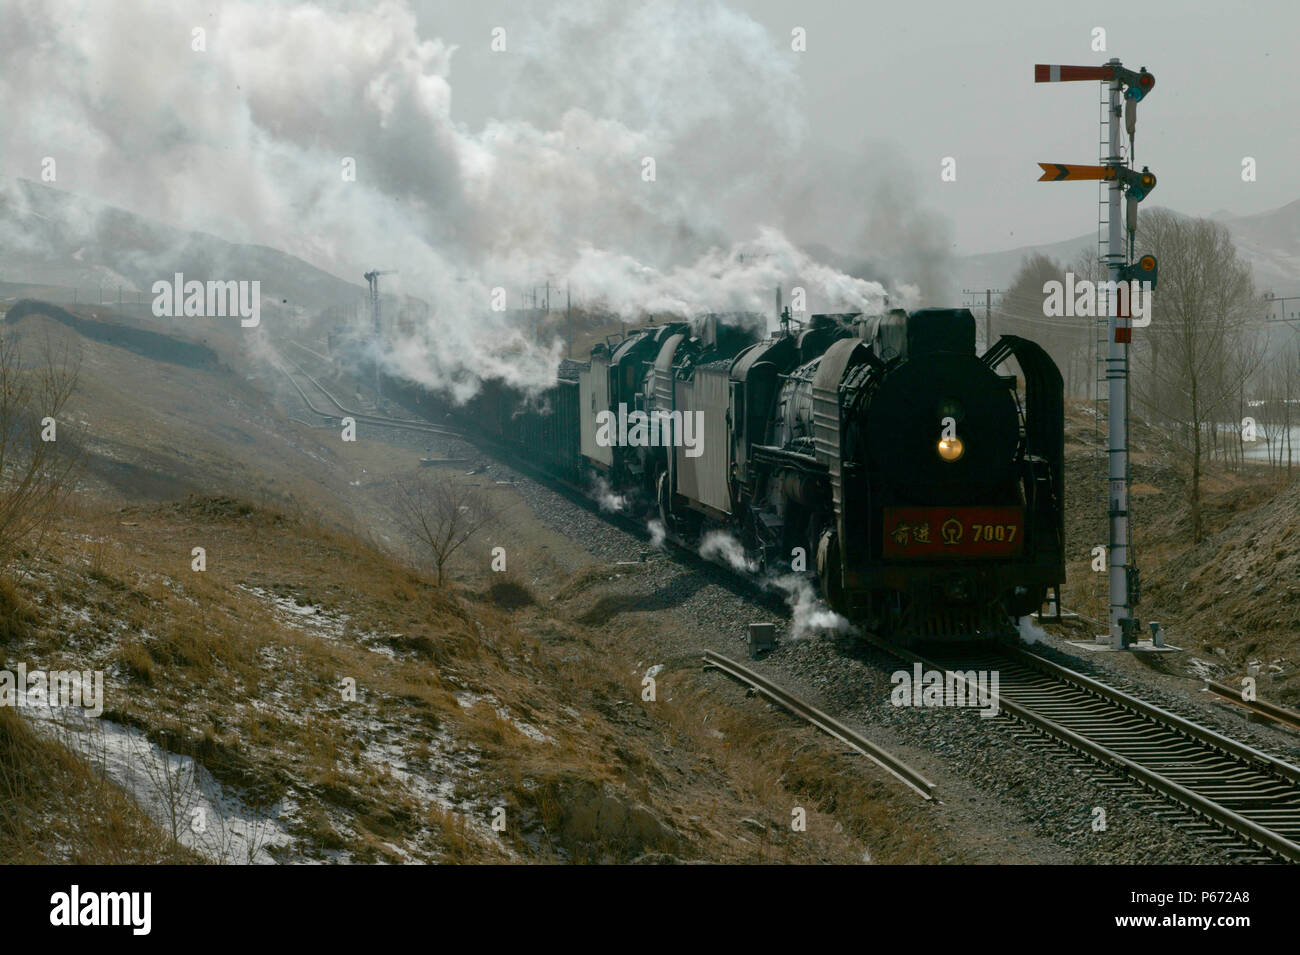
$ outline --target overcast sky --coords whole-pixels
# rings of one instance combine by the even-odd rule
[[[1300,199],[1300,3],[1090,2],[1076,16],[1061,1],[876,3],[841,0],[381,0],[352,4],[331,0],[0,0],[0,172],[37,181],[57,162],[55,186],[180,226],[284,249],[351,280],[378,262],[400,273],[402,291],[475,309],[493,289],[565,284],[620,314],[768,310],[775,285],[807,287],[813,309],[862,310],[952,299],[953,256],[1067,239],[1096,228],[1095,183],[1037,183],[1037,161],[1097,162],[1100,83],[1034,84],[1034,63],[1099,64],[1111,57],[1152,70],[1158,82],[1140,108],[1136,156],[1160,177],[1150,203],[1194,214],[1260,212]],[[1242,159],[1255,158],[1258,181],[1242,182]],[[940,179],[946,156],[956,160],[956,181]],[[1105,52],[1092,50],[1095,28],[1105,29]],[[806,35],[806,51],[791,49],[796,28]]]
[[[777,53],[794,63],[801,83],[809,146],[854,149],[876,140],[895,144],[913,167],[918,200],[951,220],[956,253],[991,251],[1072,237],[1095,227],[1094,184],[1037,184],[1037,161],[1097,162],[1099,83],[1034,84],[1032,67],[1035,62],[1090,65],[1116,57],[1133,70],[1145,64],[1158,83],[1140,109],[1135,157],[1160,177],[1150,202],[1193,214],[1260,212],[1300,199],[1300,8],[1297,2],[1210,2],[1206,0],[1092,0],[1088,3],[924,0],[893,3],[829,0],[728,0],[765,28]],[[518,10],[542,6],[535,2],[417,2],[421,25],[459,46],[453,58],[454,115],[478,125],[497,107],[500,73],[485,40],[493,25],[511,25]],[[789,32],[796,26],[807,30],[807,52],[789,52]],[[940,182],[940,163],[946,155],[957,158],[957,181]],[[1240,164],[1246,155],[1257,159],[1257,182],[1243,183]],[[1091,50],[1095,27],[1106,30],[1106,53]],[[576,45],[567,54],[581,58],[585,51]]]

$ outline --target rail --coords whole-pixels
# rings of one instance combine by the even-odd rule
[[[1294,729],[1300,729],[1300,713],[1262,700],[1244,700],[1239,690],[1220,682],[1205,679],[1206,689],[1215,694],[1271,721],[1282,724]]]
[[[963,673],[975,668],[998,668],[1001,686],[995,695],[1000,710],[1112,768],[1243,839],[1289,861],[1300,862],[1300,769],[1114,688],[1023,650],[987,650],[943,663],[875,638],[866,638],[873,646],[900,659],[950,673],[964,684]]]
[[[705,651],[703,655],[705,663],[749,685],[788,711],[851,747],[902,781],[926,800],[932,800],[935,786],[919,772],[876,744],[809,704],[751,670],[713,651]]]

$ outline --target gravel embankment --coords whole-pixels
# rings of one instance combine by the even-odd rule
[[[1148,800],[1112,775],[1035,736],[1007,716],[988,720],[971,710],[894,707],[890,702],[890,673],[901,665],[838,639],[826,638],[784,643],[756,668],[919,767],[936,781],[953,821],[980,828],[1004,826],[999,838],[1009,843],[1034,842],[1029,854],[1043,860],[1094,864],[1225,863],[1235,860],[1230,851],[1182,832],[1175,823],[1154,814],[1177,815],[1158,800]],[[642,599],[642,608],[673,615],[690,636],[684,645],[647,645],[646,661],[684,660],[705,647],[745,660],[744,633],[749,622],[778,618],[782,630],[788,630],[789,613],[774,609],[773,601],[757,599],[725,572],[693,567],[605,520],[602,516],[492,459],[485,475],[497,480],[510,480],[536,515],[600,563],[644,562],[639,572],[603,582],[602,588]],[[1199,717],[1199,707],[1160,697],[1158,702]],[[1097,807],[1105,811],[1105,831],[1094,831]],[[1126,689],[1143,690],[1127,681]]]
[[[1175,808],[1135,791],[1117,777],[1040,738],[1005,716],[987,720],[971,709],[894,707],[890,702],[890,673],[902,665],[840,639],[824,638],[785,643],[755,667],[919,768],[937,783],[945,824],[971,830],[996,853],[999,844],[1019,849],[1015,857],[1032,861],[1101,864],[1227,863],[1239,858],[1229,850],[1180,830]],[[382,437],[405,448],[466,455],[486,466],[485,479],[514,482],[516,491],[537,516],[596,562],[612,568],[600,591],[627,598],[622,607],[673,616],[675,641],[648,636],[645,661],[687,667],[704,647],[744,660],[744,632],[751,621],[776,620],[788,633],[789,617],[774,598],[760,598],[725,571],[702,568],[662,551],[559,492],[542,485],[465,443],[387,428]],[[1272,731],[1252,731],[1232,715],[1114,672],[1114,668],[1058,650],[1065,642],[1051,638],[1047,656],[1292,762],[1297,748]],[[1105,830],[1094,829],[1098,808],[1105,813]],[[634,573],[618,573],[629,563],[639,564]],[[619,626],[618,610],[604,623]]]

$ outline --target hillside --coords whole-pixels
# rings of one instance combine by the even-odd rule
[[[34,708],[0,714],[0,857],[29,861],[484,862],[622,861],[957,862],[1092,860],[1099,842],[1067,854],[1049,838],[1019,838],[1018,805],[990,802],[919,750],[906,750],[956,794],[949,804],[927,806],[834,742],[699,668],[699,629],[739,634],[697,572],[668,573],[658,554],[603,549],[599,519],[583,535],[475,451],[438,438],[364,429],[354,444],[307,412],[261,340],[173,328],[96,308],[67,311],[38,303],[11,310],[4,330],[25,344],[68,335],[82,354],[80,383],[64,428],[86,453],[78,494],[0,582],[0,660],[3,666],[101,671],[105,712],[95,721]],[[1256,657],[1278,667],[1261,691],[1273,699],[1295,694],[1295,634],[1281,614],[1225,619],[1248,592],[1234,579],[1290,545],[1285,536],[1247,537],[1253,522],[1277,522],[1295,502],[1261,479],[1210,471],[1206,514],[1213,540],[1189,551],[1180,452],[1160,430],[1134,426],[1135,521],[1147,588],[1142,617],[1159,617],[1187,654],[1165,665],[1180,673],[1231,673]],[[444,479],[488,495],[502,510],[499,521],[453,559],[446,587],[413,554],[387,503],[394,480],[411,475],[429,449]],[[1087,569],[1098,516],[1090,494],[1097,430],[1086,406],[1072,406],[1068,419],[1070,606],[1096,616],[1102,578]],[[808,832],[794,835],[788,822],[792,805],[808,808]],[[491,547],[508,548],[510,573],[490,570]],[[1282,562],[1267,587],[1291,597]],[[653,674],[660,694],[647,701],[643,681]],[[1187,599],[1198,585],[1212,601]]]
[[[345,444],[334,431],[289,418],[288,384],[265,364],[232,373],[230,351],[201,364],[172,361],[183,343],[131,338],[130,346],[78,335],[39,306],[5,329],[26,342],[71,331],[83,355],[69,426],[88,455],[78,491],[43,538],[8,569],[0,590],[0,658],[4,668],[100,670],[104,676],[104,712],[98,720],[38,707],[0,713],[0,858],[27,861],[485,862],[678,860],[836,862],[880,861],[965,861],[987,851],[921,822],[925,807],[874,769],[761,701],[718,692],[697,667],[681,660],[664,676],[659,701],[643,701],[644,650],[633,627],[609,629],[605,585],[624,574],[583,554],[541,523],[508,483],[484,488],[505,508],[500,526],[458,558],[446,588],[414,563],[384,502],[393,477],[414,470],[424,439],[394,443],[369,434]],[[532,573],[502,577],[488,569],[488,545],[504,541]],[[791,804],[808,805],[808,832],[795,835],[788,825]],[[449,480],[482,485],[482,477],[448,467]],[[193,548],[204,547],[205,568],[195,570]]]
[[[1300,537],[1300,482],[1285,484],[1285,477],[1253,465],[1236,473],[1215,462],[1204,467],[1202,515],[1206,534],[1199,544],[1192,543],[1187,453],[1166,432],[1135,419],[1131,426],[1132,530],[1143,591],[1139,619],[1160,621],[1171,643],[1187,651],[1168,664],[1189,675],[1244,676],[1248,664],[1259,664],[1267,676],[1261,683],[1261,695],[1293,706],[1300,703],[1300,624],[1293,604],[1300,599]],[[1067,582],[1064,604],[1101,621],[1107,616],[1106,577],[1091,570],[1091,548],[1107,541],[1100,449],[1107,433],[1104,420],[1098,425],[1090,404],[1072,401],[1067,412]]]
[[[86,458],[82,482],[91,493],[116,501],[157,500],[236,487],[255,497],[287,503],[304,494],[339,493],[347,482],[331,477],[338,467],[337,449],[313,437],[310,429],[286,420],[260,391],[230,367],[247,365],[250,356],[242,344],[210,333],[203,338],[151,331],[106,309],[66,310],[50,305],[18,305],[5,316],[5,332],[34,353],[47,338],[70,342],[80,356],[80,378],[63,434],[83,448]]]
[[[1218,656],[1231,676],[1243,676],[1249,664],[1261,668],[1261,694],[1296,707],[1300,698],[1300,570],[1300,484],[1293,484],[1272,497],[1231,517],[1222,529],[1162,565],[1149,590],[1149,598],[1163,606],[1171,627],[1199,637],[1201,651]]]
[[[315,310],[357,300],[365,294],[364,286],[351,284],[293,255],[266,246],[231,242],[210,234],[174,228],[123,209],[108,206],[50,186],[19,179],[0,190],[0,256],[5,262],[0,278],[36,286],[99,287],[149,291],[154,282],[180,272],[188,279],[260,279],[263,299]]]

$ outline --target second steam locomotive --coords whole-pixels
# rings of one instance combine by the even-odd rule
[[[1035,612],[1063,582],[1063,379],[1048,353],[1028,339],[1005,335],[981,355],[977,351],[974,317],[967,309],[927,309],[876,316],[816,315],[804,327],[763,337],[727,322],[674,323],[638,328],[613,345],[596,345],[588,362],[564,362],[554,387],[530,399],[499,383],[489,383],[468,405],[449,412],[562,479],[603,488],[634,513],[653,515],[678,537],[690,542],[717,528],[735,535],[753,563],[767,571],[814,576],[827,603],[858,626],[894,640],[979,640],[1008,635],[1013,619]],[[411,385],[393,381],[387,393],[421,411],[447,413],[436,400]]]

